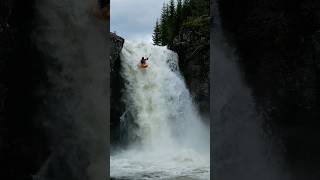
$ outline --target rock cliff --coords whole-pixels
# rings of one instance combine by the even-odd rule
[[[111,82],[110,86],[111,90],[110,109],[110,127],[112,133],[110,134],[111,136],[111,141],[112,145],[115,142],[119,142],[119,132],[120,118],[122,114],[124,111],[124,106],[122,102],[121,101],[123,85],[123,80],[120,74],[121,69],[120,58],[120,54],[124,41],[124,39],[120,37],[113,33],[110,33],[110,39],[111,45],[110,50],[110,54]]]
[[[179,66],[181,71],[185,78],[187,86],[191,93],[195,101],[198,105],[200,112],[204,115],[208,115],[209,111],[210,102],[209,85],[209,79],[210,57],[210,42],[209,21],[208,17],[202,16],[197,21],[197,25],[188,26],[184,26],[180,31],[178,35],[174,39],[173,44],[169,48],[178,53],[179,57]]]

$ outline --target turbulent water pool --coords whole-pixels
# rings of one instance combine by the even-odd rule
[[[117,155],[111,156],[110,163],[111,176],[115,179],[141,180],[154,179],[170,179],[174,180],[177,179],[181,179],[189,180],[187,179],[204,180],[209,180],[209,173],[210,169],[209,164],[209,159],[190,150],[184,150],[184,152],[181,151],[166,155],[165,154],[161,155],[147,152],[146,153],[131,151],[121,153]]]

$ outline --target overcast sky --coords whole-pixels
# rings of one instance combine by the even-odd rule
[[[110,31],[112,32],[116,31],[117,34],[126,39],[134,41],[139,41],[152,42],[152,34],[156,19],[160,17],[160,13],[164,2],[168,2],[168,0],[111,0],[110,8],[111,14],[110,16],[111,20],[110,27]]]

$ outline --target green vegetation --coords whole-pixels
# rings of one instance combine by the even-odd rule
[[[154,29],[153,36],[153,43],[156,45],[166,46],[165,45],[171,46],[174,40],[179,34],[183,29],[189,29],[193,31],[201,31],[205,33],[209,33],[209,27],[210,19],[209,12],[210,0],[177,0],[176,2],[172,0],[167,4],[163,4],[162,10],[160,18],[156,22]]]

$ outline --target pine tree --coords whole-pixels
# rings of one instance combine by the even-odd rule
[[[172,0],[170,1],[169,10],[169,16],[172,20],[174,18],[175,14],[175,7],[174,0]]]
[[[176,22],[179,27],[181,25],[182,17],[182,0],[178,0],[177,2],[176,17]]]
[[[164,3],[162,9],[160,19],[156,23],[153,34],[153,38],[154,44],[159,45],[163,45],[161,46],[167,45],[170,47],[173,43],[174,39],[178,36],[182,28],[188,28],[192,27],[197,29],[202,28],[201,32],[202,31],[206,30],[209,22],[208,20],[209,6],[209,0],[177,0],[177,4],[175,6],[175,0],[171,0],[168,4]]]
[[[185,0],[183,1],[182,10],[182,19],[184,19],[185,20],[190,13],[190,5],[189,7],[190,3],[190,0]]]
[[[153,40],[153,44],[156,45],[161,45],[161,35],[160,26],[157,18],[156,24],[154,28],[154,31],[152,36]]]
[[[175,25],[176,24],[175,34],[178,35],[182,24],[182,19],[183,21],[182,16],[182,0],[178,0],[177,2],[176,15]]]
[[[170,0],[169,9],[168,26],[168,44],[171,45],[176,33],[176,26],[175,22],[176,18],[176,14],[174,0]]]
[[[163,45],[164,46],[168,44],[168,23],[169,13],[169,9],[168,5],[164,4],[162,10],[160,23],[161,45]]]

